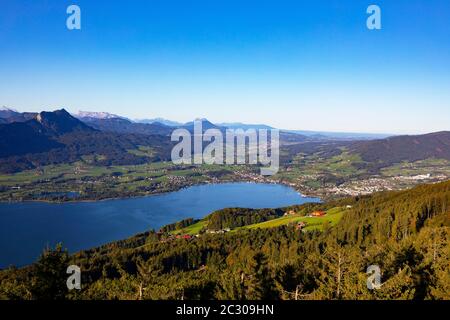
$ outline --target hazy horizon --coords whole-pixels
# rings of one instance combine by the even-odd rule
[[[403,133],[385,132],[350,131],[342,131],[320,130],[304,128],[284,128],[276,127],[268,123],[243,122],[241,121],[215,121],[205,117],[194,117],[185,121],[168,118],[160,116],[150,116],[138,118],[132,118],[122,114],[118,114],[103,110],[76,110],[72,111],[71,108],[63,106],[52,108],[37,109],[33,110],[27,109],[20,109],[3,105],[0,109],[4,108],[19,112],[33,112],[37,113],[42,112],[52,112],[58,110],[64,109],[73,115],[77,115],[81,112],[106,113],[130,120],[130,121],[137,122],[147,120],[151,120],[160,119],[173,122],[177,122],[181,124],[185,124],[193,121],[197,119],[205,119],[214,124],[237,124],[239,123],[247,125],[266,125],[274,128],[275,129],[293,131],[318,132],[342,134],[347,134],[390,135],[399,135],[403,134],[408,135],[408,134],[413,135],[418,134],[431,133],[433,132],[407,132]],[[440,130],[443,131],[450,131],[448,130]]]

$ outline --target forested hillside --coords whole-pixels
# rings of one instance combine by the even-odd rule
[[[346,199],[323,205],[325,207],[344,206],[348,208],[340,222],[335,227],[324,227],[323,231],[300,232],[290,225],[274,228],[241,230],[223,234],[203,234],[198,237],[162,242],[159,233],[152,231],[124,240],[69,256],[60,248],[45,252],[37,263],[24,269],[11,269],[0,272],[0,299],[68,298],[73,299],[450,299],[450,181],[438,184],[420,186],[408,191],[378,193],[373,195]],[[67,292],[65,286],[67,264],[76,264],[82,268],[82,290]],[[376,264],[381,270],[381,288],[372,291],[367,288],[367,268]],[[247,211],[252,216],[255,211]]]
[[[430,158],[445,159],[450,160],[450,132],[445,131],[441,132],[436,132],[422,135],[404,136],[396,136],[378,140],[368,141],[361,141],[353,143],[350,147],[351,152],[359,154],[363,160],[369,163],[375,168],[380,168],[404,161],[412,162]]]

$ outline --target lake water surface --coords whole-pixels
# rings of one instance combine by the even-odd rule
[[[215,210],[230,207],[261,208],[273,208],[308,202],[318,202],[318,198],[304,198],[293,189],[285,186],[272,184],[236,183],[227,183],[196,186],[170,193],[145,197],[91,202],[76,202],[56,204],[37,202],[11,203],[0,203],[0,269],[12,265],[21,266],[33,262],[47,245],[53,246],[60,241],[71,252],[75,252],[104,244],[116,240],[124,239],[137,233],[159,228],[164,225],[188,218],[201,218]]]

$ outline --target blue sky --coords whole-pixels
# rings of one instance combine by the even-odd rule
[[[52,110],[63,106],[73,113],[79,110],[110,112],[134,118],[164,117],[180,121],[188,121],[197,117],[205,117],[214,122],[229,122],[266,123],[280,128],[309,130],[401,133],[420,133],[450,129],[450,0],[397,1],[333,0],[287,1],[183,0],[140,1],[62,0],[3,0],[0,9],[0,104],[24,111]],[[382,30],[372,32],[366,28],[366,9],[371,4],[378,4],[382,11]],[[69,31],[66,27],[66,9],[72,3],[81,7],[82,31]]]

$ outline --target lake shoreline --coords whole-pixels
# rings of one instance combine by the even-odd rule
[[[34,200],[30,199],[22,200],[16,200],[10,201],[4,200],[0,200],[0,204],[40,203],[56,204],[75,203],[89,203],[109,201],[135,199],[168,194],[192,187],[198,186],[209,185],[214,185],[238,183],[263,184],[272,184],[281,185],[287,187],[292,188],[297,191],[302,198],[319,198],[323,200],[319,193],[317,194],[307,194],[297,187],[291,184],[284,182],[269,180],[261,182],[257,182],[249,180],[228,180],[230,181],[223,180],[225,181],[213,182],[202,182],[178,187],[180,188],[173,188],[172,190],[162,191],[141,195],[135,195],[115,197],[111,197],[95,199],[91,199],[77,200],[76,198],[72,199],[68,199],[63,201],[38,199]],[[67,191],[70,192],[78,192],[76,191]]]
[[[0,203],[0,268],[10,265],[25,265],[35,260],[45,247],[61,243],[71,252],[92,248],[150,230],[157,230],[163,226],[188,218],[199,219],[215,211],[227,208],[262,209],[284,208],[311,202],[322,203],[320,198],[306,198],[292,187],[274,183],[260,183],[245,181],[246,182],[212,183],[187,187],[177,191],[160,194],[158,198],[150,196],[98,201],[50,203],[41,201]]]

